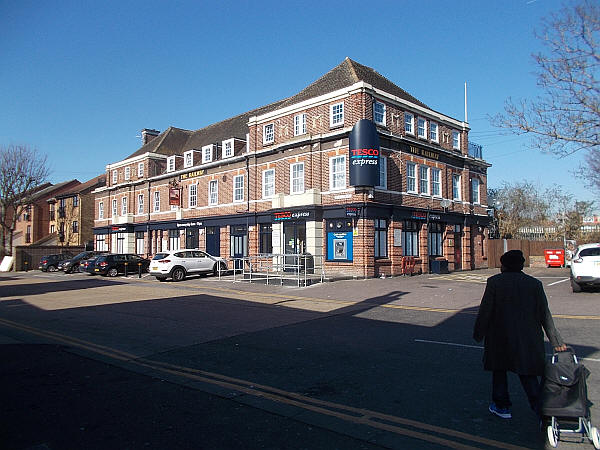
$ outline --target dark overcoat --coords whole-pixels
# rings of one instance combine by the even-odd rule
[[[544,371],[545,354],[543,330],[545,331],[551,344],[555,347],[564,344],[554,325],[542,284],[540,281],[522,272],[517,272],[503,272],[488,279],[474,328],[473,338],[478,342],[485,338],[483,362],[485,370],[496,370],[511,371],[521,375],[543,375]]]

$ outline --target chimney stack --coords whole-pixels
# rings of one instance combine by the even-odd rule
[[[161,133],[158,130],[145,128],[145,129],[141,130],[142,141],[142,145],[144,145],[151,141],[153,139]]]

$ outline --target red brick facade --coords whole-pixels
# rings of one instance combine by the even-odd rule
[[[107,186],[96,191],[95,231],[97,248],[150,255],[167,248],[192,246],[215,252],[215,245],[223,257],[232,258],[233,234],[244,235],[245,255],[255,255],[266,248],[275,253],[290,252],[286,246],[324,258],[327,273],[360,276],[399,275],[404,254],[415,254],[418,270],[428,272],[430,259],[446,259],[451,270],[487,267],[485,247],[487,163],[468,154],[468,124],[392,95],[361,81],[328,93],[254,111],[238,119],[245,125],[233,134],[228,134],[225,121],[190,134],[189,140],[178,148],[162,149],[159,143],[149,152],[137,151],[132,158],[107,166]],[[374,101],[385,104],[384,122],[377,125],[381,144],[381,155],[387,160],[384,186],[370,189],[349,186],[348,134],[357,121],[364,118],[374,120]],[[331,239],[346,240],[345,249],[352,248],[352,254],[341,260],[331,258]],[[180,206],[169,206],[169,189],[180,189]],[[345,180],[342,172],[337,174],[339,187],[333,185],[333,159],[345,168]],[[344,106],[339,123],[332,123],[333,104]],[[203,163],[203,147],[213,145],[210,162]],[[301,218],[285,221],[275,214],[288,211]],[[224,148],[233,137],[233,156],[224,157]],[[335,233],[336,220],[341,222],[345,233]],[[185,152],[192,155],[192,165],[186,168]],[[412,133],[406,131],[406,120],[412,116]],[[405,248],[404,239],[414,241],[411,252]],[[153,139],[152,144],[163,141],[165,132]],[[472,198],[472,186],[478,186],[478,198]],[[453,177],[460,182],[457,193],[453,189]],[[216,138],[220,124],[225,128],[222,135]],[[411,228],[411,236],[405,236],[404,226]],[[168,166],[174,154],[175,165]],[[376,247],[376,222],[379,230]]]

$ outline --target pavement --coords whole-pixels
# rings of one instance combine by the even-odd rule
[[[192,278],[182,283],[158,283],[151,278],[109,279],[81,275],[26,273],[0,275],[0,399],[0,449],[148,448],[543,448],[544,439],[515,378],[510,378],[514,418],[507,422],[488,414],[489,375],[481,370],[481,347],[469,337],[486,278],[498,270],[487,270],[439,275],[343,281],[301,288],[234,283],[230,279]],[[573,296],[564,269],[531,271],[543,281],[558,328],[593,372],[589,384],[591,401],[600,401],[600,393],[594,372],[600,373],[598,291]],[[560,442],[565,449],[577,444]]]

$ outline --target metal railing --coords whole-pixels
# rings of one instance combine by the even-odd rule
[[[324,257],[307,254],[258,254],[260,255],[228,259],[228,273],[233,274],[233,281],[264,282],[268,284],[274,284],[284,285],[286,281],[291,282],[299,287],[318,282],[323,282],[325,275],[323,261]],[[221,276],[222,272],[220,269],[217,275]]]

